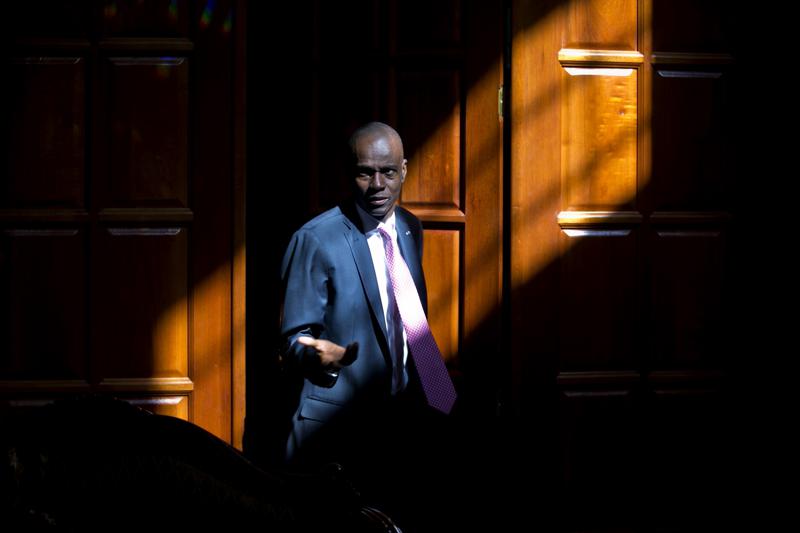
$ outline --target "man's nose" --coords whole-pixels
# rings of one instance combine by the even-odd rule
[[[371,183],[373,188],[380,189],[385,188],[385,178],[381,171],[375,171],[372,176]]]

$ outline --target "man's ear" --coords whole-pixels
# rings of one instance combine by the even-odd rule
[[[406,176],[407,170],[407,160],[403,158],[403,161],[401,169],[402,170],[401,175],[401,182],[404,182]]]

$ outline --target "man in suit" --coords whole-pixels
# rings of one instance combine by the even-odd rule
[[[421,381],[417,368],[428,364],[418,357],[417,331],[409,328],[400,315],[403,311],[409,323],[404,298],[410,293],[427,313],[427,295],[421,262],[423,245],[421,224],[415,216],[397,204],[408,171],[401,138],[392,127],[375,121],[359,128],[350,139],[354,201],[328,210],[307,223],[294,234],[281,264],[284,289],[282,333],[286,343],[284,361],[304,379],[286,448],[287,458],[297,464],[312,466],[331,461],[339,462],[366,489],[385,484],[387,478],[399,479],[419,464],[414,454],[421,449],[420,440],[436,438],[428,429],[441,425],[449,406],[433,408],[431,387]],[[415,287],[396,293],[395,258],[388,249],[399,250]],[[444,374],[444,388],[453,388],[437,350],[434,359]]]

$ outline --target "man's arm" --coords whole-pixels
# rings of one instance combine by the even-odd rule
[[[324,338],[324,312],[327,302],[328,264],[316,236],[307,231],[299,230],[293,237],[287,249],[282,265],[281,274],[284,290],[282,325],[282,335],[285,341],[283,353],[288,366],[299,369],[302,375],[317,385],[329,387],[335,384],[338,371],[341,367],[354,361],[357,353],[357,345],[349,345],[346,349]]]

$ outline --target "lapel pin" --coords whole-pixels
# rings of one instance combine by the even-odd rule
[[[409,235],[411,234],[410,230],[407,230],[405,233],[405,235]]]

